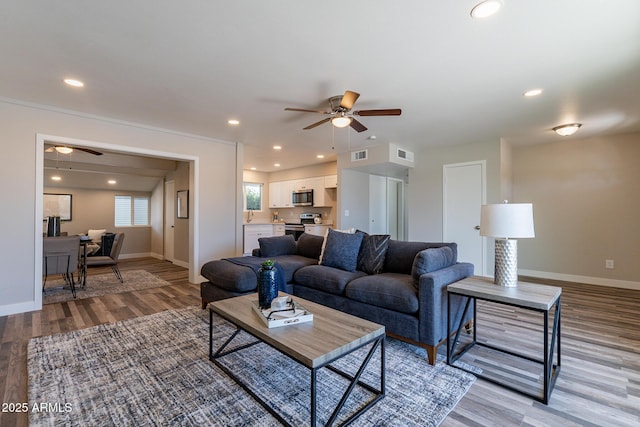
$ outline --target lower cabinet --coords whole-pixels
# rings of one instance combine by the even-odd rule
[[[305,233],[324,237],[327,231],[331,226],[329,225],[305,225]]]
[[[285,228],[284,224],[245,224],[243,228],[244,239],[243,244],[243,255],[251,255],[253,250],[254,249],[259,248],[259,243],[258,239],[265,237],[281,236],[285,235]]]
[[[269,224],[257,224],[253,225],[249,224],[244,224],[244,234],[243,255],[251,255],[253,249],[259,248],[259,244],[258,239],[265,237],[272,237],[274,234],[274,226]]]

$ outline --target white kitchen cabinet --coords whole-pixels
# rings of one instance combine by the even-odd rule
[[[327,188],[337,188],[337,175],[330,175],[324,177],[324,187]]]
[[[269,208],[293,208],[292,199],[292,193],[294,189],[294,181],[285,181],[273,182],[269,183]]]
[[[273,236],[284,236],[285,234],[285,225],[283,224],[276,224],[274,225],[273,226]]]
[[[331,227],[330,225],[322,225],[314,224],[312,225],[305,225],[305,233],[324,237],[327,231],[327,229]]]
[[[259,244],[258,239],[265,237],[272,237],[274,234],[274,225],[270,224],[245,224],[243,228],[244,232],[243,255],[251,255],[253,249],[259,248]]]

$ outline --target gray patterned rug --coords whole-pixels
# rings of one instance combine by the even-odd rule
[[[109,294],[121,293],[131,291],[166,286],[170,285],[170,283],[144,270],[121,271],[125,283],[120,282],[113,273],[108,273],[97,275],[88,275],[85,289],[76,284],[77,299],[81,299]],[[45,289],[43,293],[43,304],[49,304],[73,300],[73,296],[70,287],[64,285],[64,281],[61,279],[52,280],[48,277]]]
[[[277,421],[208,359],[208,312],[192,307],[51,336],[32,338],[28,345],[28,402],[57,403],[56,410],[29,412],[31,426],[66,425],[117,426],[193,425],[246,426],[264,426],[279,425]],[[353,424],[361,426],[438,426],[473,384],[475,377],[439,361],[436,366],[430,366],[421,350],[396,340],[388,339],[386,349],[387,395]],[[258,344],[222,359],[226,365],[238,373],[260,395],[272,402],[285,419],[297,426],[309,425],[309,371],[264,344]],[[345,388],[340,377],[323,368],[318,374],[319,421],[325,423],[328,416],[326,405],[335,403]],[[214,320],[217,333],[216,347],[234,331],[234,327],[215,315]],[[373,359],[366,375],[372,375],[379,370],[379,360]],[[241,334],[234,342],[243,343],[254,339],[246,334]],[[355,364],[352,357],[342,361],[342,368]],[[346,407],[353,409],[356,405],[350,397]],[[368,392],[360,391],[357,398]]]

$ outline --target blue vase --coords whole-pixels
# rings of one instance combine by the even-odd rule
[[[273,299],[278,296],[278,288],[276,278],[277,271],[274,266],[262,266],[258,271],[258,286],[259,306],[262,308],[269,308]]]

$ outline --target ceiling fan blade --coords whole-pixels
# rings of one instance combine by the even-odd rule
[[[351,128],[358,132],[362,132],[367,130],[367,126],[366,128],[362,123],[358,121],[354,118],[352,118],[350,125]]]
[[[72,147],[76,150],[87,152],[87,153],[95,155],[102,155],[103,153],[91,149],[79,147]]]
[[[325,114],[331,114],[331,112],[330,112],[319,110],[304,109],[298,108],[286,108],[283,110],[287,111],[306,112],[316,113]]]
[[[314,128],[331,120],[331,118],[329,117],[312,124],[302,129],[307,130]]]
[[[401,109],[379,109],[375,110],[366,110],[354,111],[353,114],[360,116],[394,116],[401,115]]]
[[[347,90],[344,94],[340,103],[340,107],[345,108],[343,109],[349,110],[352,108],[358,98],[359,98],[360,94],[358,93]]]

